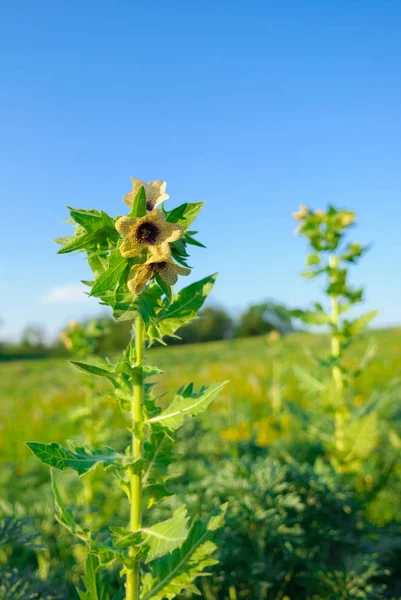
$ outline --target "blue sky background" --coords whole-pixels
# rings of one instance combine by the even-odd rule
[[[305,243],[294,235],[291,214],[301,202],[322,209],[330,202],[359,211],[359,225],[352,235],[365,242],[374,241],[373,249],[354,273],[354,282],[366,284],[367,308],[379,308],[378,325],[400,323],[401,195],[401,3],[397,0],[323,2],[316,0],[190,2],[178,0],[172,2],[15,0],[3,2],[0,11],[0,127],[1,235],[0,312],[2,337],[16,336],[28,322],[43,323],[52,335],[68,318],[97,313],[98,305],[79,294],[79,281],[89,275],[82,255],[57,256],[52,237],[69,234],[69,227],[59,223],[68,216],[64,205],[101,208],[113,214],[125,213],[120,197],[130,190],[130,177],[168,180],[169,207],[187,201],[208,201],[196,225],[209,249],[194,251],[191,281],[216,271],[221,272],[212,299],[236,311],[249,303],[271,296],[292,305],[304,305],[316,297],[320,287],[298,276],[303,267]]]

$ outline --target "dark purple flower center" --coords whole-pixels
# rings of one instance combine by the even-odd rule
[[[136,230],[136,238],[139,243],[144,244],[149,244],[151,245],[156,244],[159,238],[160,230],[158,226],[154,222],[146,221],[138,226]]]
[[[164,261],[156,263],[154,263],[154,269],[156,273],[160,273],[167,265],[168,263]]]

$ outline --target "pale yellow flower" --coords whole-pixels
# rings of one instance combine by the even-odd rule
[[[63,343],[66,348],[66,349],[71,350],[73,346],[72,340],[71,339],[65,332],[61,332],[60,335],[60,339]]]
[[[321,209],[319,209],[315,211],[315,215],[322,218],[323,217],[327,216],[326,215],[325,211]]]
[[[178,265],[169,259],[153,263],[151,258],[150,260],[143,264],[133,266],[128,277],[127,284],[130,291],[135,295],[142,293],[147,282],[157,275],[159,275],[166,284],[172,286],[178,281],[178,275],[189,275],[190,269]]]
[[[245,441],[249,440],[251,436],[249,425],[245,422],[240,422],[237,426],[231,427],[220,431],[220,435],[223,440],[228,441],[234,442]]]
[[[298,212],[296,212],[292,213],[292,217],[293,216],[295,220],[301,220],[307,216],[309,212],[309,209],[303,204],[301,204]]]
[[[146,209],[150,211],[154,210],[157,206],[169,198],[169,195],[165,193],[167,183],[161,180],[156,180],[146,183],[133,177],[131,179],[133,187],[133,191],[123,196],[123,201],[130,207],[132,207],[133,201],[141,186],[144,187],[146,198]]]
[[[272,330],[267,334],[266,339],[270,342],[274,342],[278,341],[281,337],[281,335],[279,331],[277,330]]]
[[[342,226],[345,227],[353,223],[355,219],[355,215],[354,215],[350,213],[347,213],[342,216],[341,221]]]
[[[169,243],[176,241],[183,235],[183,230],[178,224],[166,222],[164,215],[159,210],[154,210],[144,216],[139,218],[125,216],[118,219],[115,225],[118,232],[125,238],[120,247],[121,254],[125,258],[133,258],[141,254],[144,249],[149,250],[155,260],[162,261],[170,258],[171,254]]]

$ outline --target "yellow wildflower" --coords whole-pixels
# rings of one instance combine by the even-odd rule
[[[121,253],[124,258],[133,258],[141,254],[144,249],[149,250],[155,260],[162,261],[170,258],[171,253],[169,243],[176,241],[182,236],[183,230],[178,224],[166,222],[164,215],[159,210],[154,210],[144,216],[139,218],[125,216],[118,219],[115,225],[118,232],[125,238],[120,248]]]
[[[154,276],[159,275],[166,284],[171,286],[176,283],[179,275],[189,275],[190,269],[179,266],[169,259],[153,263],[151,258],[150,260],[143,264],[133,266],[128,277],[127,284],[130,291],[135,295],[142,293],[147,282],[151,280]]]
[[[353,404],[356,406],[360,406],[364,404],[364,399],[362,395],[355,395],[353,399]]]
[[[169,198],[169,195],[165,193],[167,183],[161,180],[156,180],[146,183],[133,177],[131,179],[133,187],[133,191],[123,196],[123,201],[130,207],[132,207],[133,201],[141,186],[144,187],[146,198],[146,209],[150,211]]]
[[[267,341],[270,342],[274,342],[278,341],[281,337],[281,333],[277,330],[274,330],[274,329],[268,333],[266,337]]]
[[[324,210],[320,209],[319,209],[317,210],[316,210],[314,214],[319,217],[322,218],[326,216],[326,214]]]
[[[293,216],[295,220],[299,221],[306,217],[308,215],[309,211],[309,209],[303,204],[301,204],[298,212],[296,212],[292,213],[292,217]]]
[[[68,326],[70,329],[74,329],[78,326],[78,322],[76,320],[72,319],[71,319],[68,324]]]
[[[351,213],[347,213],[343,215],[342,216],[341,220],[341,224],[344,228],[345,227],[353,223],[355,219],[355,215],[354,215]]]
[[[249,425],[245,422],[240,422],[237,426],[228,428],[221,431],[220,434],[221,438],[226,441],[230,441],[234,442],[245,441],[249,440],[251,436]]]
[[[63,343],[66,348],[66,349],[71,350],[73,346],[73,344],[71,339],[65,332],[61,332],[63,333],[60,333],[60,339]]]

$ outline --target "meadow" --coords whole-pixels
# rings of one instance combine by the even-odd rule
[[[226,390],[216,399],[212,409],[221,417],[222,428],[238,425],[243,419],[249,424],[268,415],[278,389],[283,398],[308,407],[308,396],[294,370],[294,365],[317,369],[309,353],[318,354],[327,351],[329,341],[327,336],[304,333],[292,333],[276,341],[271,341],[265,336],[195,345],[150,349],[149,360],[168,372],[168,378],[160,377],[158,383],[161,392],[173,392],[185,381],[199,385],[206,379],[214,383],[227,379],[231,382]],[[29,472],[33,458],[24,443],[28,440],[37,439],[62,443],[65,438],[80,436],[73,420],[65,418],[69,411],[81,407],[85,393],[81,375],[64,358],[0,364],[0,390],[2,401],[0,408],[0,458],[2,463],[12,463],[22,473]],[[387,388],[389,381],[401,376],[401,329],[395,329],[373,331],[355,346],[354,353],[347,358],[350,364],[360,360],[368,344],[375,346],[376,358],[356,381],[357,402],[365,402],[376,389]],[[113,409],[113,418],[117,427],[125,427],[120,414]],[[114,409],[114,403],[110,398],[109,408]],[[98,385],[106,385],[98,378]]]
[[[332,445],[328,405],[313,390],[313,385],[324,384],[328,374],[314,363],[313,356],[326,353],[330,344],[328,336],[296,332],[280,338],[265,336],[190,346],[150,349],[147,359],[170,374],[155,378],[162,403],[184,382],[231,381],[196,425],[188,425],[178,439],[172,484],[175,495],[167,500],[173,508],[181,497],[196,513],[207,514],[218,499],[229,501],[227,523],[218,540],[220,565],[211,568],[212,577],[201,578],[200,591],[206,600],[329,598],[398,598],[401,594],[401,575],[396,567],[401,551],[398,519],[400,503],[399,467],[395,458],[400,431],[398,418],[401,389],[401,329],[369,331],[354,345],[346,360],[349,367],[358,363],[368,347],[372,348],[370,365],[354,380],[351,402],[361,419],[376,413],[374,430],[369,420],[352,439],[354,457],[340,462]],[[74,589],[82,575],[83,548],[54,519],[48,468],[38,462],[23,442],[33,440],[63,442],[67,439],[82,441],[82,411],[87,405],[86,375],[82,375],[63,358],[0,364],[0,413],[1,509],[0,548],[2,600],[25,598],[78,598]],[[93,433],[122,449],[129,443],[127,423],[108,392],[110,385],[95,377],[101,395],[95,409],[101,416],[101,426]],[[122,498],[123,492],[101,484],[101,467],[92,472],[91,520],[100,530],[103,523],[127,517]],[[76,487],[79,499],[88,491],[82,481],[73,479],[67,471],[58,477],[62,486]],[[108,570],[109,589],[115,590],[115,598],[122,597],[118,571]],[[196,597],[187,591],[180,598]]]

